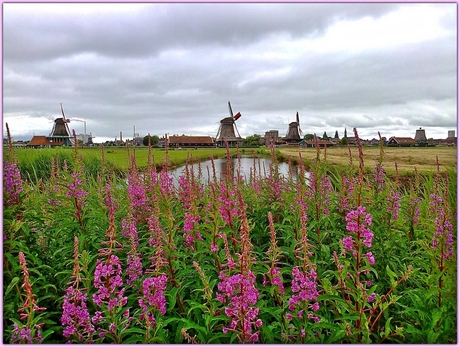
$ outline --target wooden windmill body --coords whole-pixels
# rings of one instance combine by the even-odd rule
[[[231,107],[230,100],[228,104],[230,116],[222,119],[220,123],[219,129],[216,136],[216,144],[219,146],[224,146],[226,141],[231,148],[243,142],[243,140],[240,135],[236,126],[236,122],[241,116],[240,112],[234,115]]]
[[[297,111],[296,117],[296,121],[294,122],[289,123],[288,129],[286,135],[284,139],[288,144],[296,144],[302,141],[302,136],[301,138],[302,132],[300,128],[300,124],[299,115]]]

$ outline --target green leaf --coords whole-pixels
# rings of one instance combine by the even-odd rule
[[[45,340],[48,336],[49,336],[54,333],[54,330],[49,329],[47,330],[42,333],[42,338],[44,342]]]
[[[386,321],[385,326],[385,336],[386,336],[390,335],[391,331],[391,329],[390,325],[391,321],[393,318],[394,317],[391,317]]]
[[[144,329],[133,327],[132,327],[123,331],[123,335],[128,334],[134,333],[138,333],[142,335],[145,335],[146,330]]]
[[[18,282],[19,281],[19,277],[14,277],[11,281],[9,285],[8,286],[5,291],[4,296],[5,297]]]
[[[167,293],[169,306],[168,309],[171,310],[175,307],[177,299],[178,288],[174,287]]]
[[[432,330],[436,326],[438,322],[441,318],[442,316],[442,312],[440,310],[436,309],[435,308],[432,312],[432,319],[430,327]]]
[[[325,343],[327,344],[338,343],[342,343],[345,336],[345,331],[342,327],[340,330],[335,330],[327,340]]]
[[[264,339],[264,343],[273,343],[274,341],[274,336],[272,331],[269,326],[263,325],[262,324],[261,328],[263,335]]]
[[[204,305],[199,303],[193,303],[190,308],[187,312],[187,315],[189,315],[191,311],[195,309],[199,309],[201,311],[205,311],[209,309]]]
[[[343,315],[339,317],[334,318],[335,321],[355,321],[360,319],[360,318],[359,314],[346,314],[348,315]]]
[[[124,340],[123,341],[124,344],[135,344],[142,343],[144,338],[143,336],[137,335],[131,335],[130,337]],[[144,333],[145,335],[145,332]]]
[[[391,282],[393,282],[396,278],[397,277],[396,273],[395,273],[390,269],[388,265],[386,267],[386,272],[390,278]]]
[[[434,332],[430,330],[428,333],[428,335],[426,343],[428,344],[432,344],[439,343],[438,338],[440,334],[439,332]]]
[[[335,300],[343,302],[346,302],[346,300],[342,297],[338,295],[322,294],[320,296],[319,294],[317,301],[322,301]]]

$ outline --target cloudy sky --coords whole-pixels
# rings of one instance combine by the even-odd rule
[[[362,138],[377,138],[379,130],[382,136],[415,136],[416,128],[425,128],[427,137],[446,138],[448,130],[457,130],[457,3],[385,3],[280,3],[276,4],[218,3],[165,3],[33,4],[3,3],[3,124],[7,122],[14,140],[30,140],[33,135],[49,135],[55,118],[61,116],[60,103],[77,134],[84,131],[84,120],[96,143],[115,139],[122,131],[124,139],[133,137],[134,127],[139,135],[156,134],[216,135],[221,119],[228,116],[228,100],[234,111],[243,115],[236,123],[242,137],[275,129],[283,136],[298,111],[303,133],[334,136],[336,129],[342,138],[345,127],[350,137],[355,126]]]

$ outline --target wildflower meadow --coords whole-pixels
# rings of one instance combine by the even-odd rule
[[[122,177],[106,163],[102,155],[96,175],[89,174],[76,146],[70,160],[63,160],[57,155],[51,159],[49,172],[37,179],[23,177],[11,142],[3,156],[3,343],[236,343],[301,344],[324,343],[457,343],[457,191],[456,172],[437,170],[431,174],[419,175],[415,167],[410,180],[402,181],[398,175],[388,176],[382,164],[385,155],[383,144],[372,171],[365,170],[361,144],[355,128],[358,145],[348,150],[360,152],[359,161],[334,170],[327,164],[326,152],[307,164],[299,154],[297,177],[278,173],[275,151],[272,147],[273,164],[261,171],[255,158],[250,177],[242,177],[237,166],[234,174],[202,180],[202,170],[195,173],[188,162],[177,182],[170,174],[167,154],[159,171],[154,164],[153,151],[149,155],[147,168],[142,170],[137,167],[133,148],[129,168]]]

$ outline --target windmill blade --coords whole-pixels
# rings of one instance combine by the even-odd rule
[[[233,112],[231,106],[230,101],[228,101],[229,112],[231,117],[233,118]]]
[[[238,112],[233,118],[235,121],[239,119],[241,116],[240,112]]]
[[[233,123],[233,124],[235,128],[239,138],[241,138],[241,136],[236,125],[236,122]]]
[[[296,120],[300,127],[300,123],[298,111],[296,114]]]
[[[65,118],[65,116],[62,103],[60,103],[61,110],[64,120]]]

